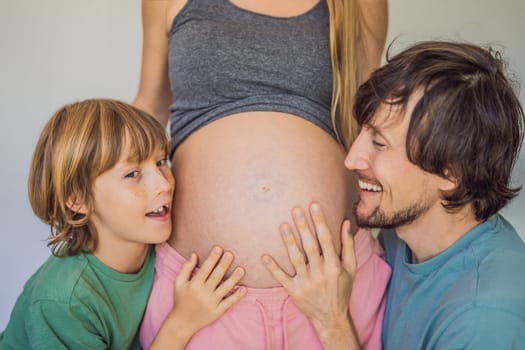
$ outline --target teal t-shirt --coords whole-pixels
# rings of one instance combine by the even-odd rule
[[[400,240],[392,230],[385,230],[380,233],[380,239],[385,249],[388,263],[392,268],[392,277],[388,288],[386,309],[383,328],[383,348],[399,350],[424,349],[474,349],[478,350],[511,349],[525,349],[525,245],[509,222],[499,215],[494,215],[490,219],[474,228],[448,249],[427,261],[412,265],[410,249]]]
[[[152,284],[154,271],[154,249],[150,249],[149,253],[143,266],[139,272],[134,274],[122,274],[108,267],[91,254],[83,254],[59,258],[51,256],[26,283],[23,291],[17,300],[6,329],[0,336],[0,349],[139,349],[138,332]]]

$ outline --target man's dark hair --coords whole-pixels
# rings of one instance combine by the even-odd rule
[[[443,194],[443,206],[450,211],[456,210],[471,202],[476,219],[484,220],[497,212],[519,193],[521,187],[515,188],[510,187],[512,169],[518,157],[523,139],[524,115],[518,98],[504,71],[505,66],[500,54],[492,50],[465,43],[432,41],[419,43],[392,57],[387,53],[387,64],[374,72],[369,79],[358,89],[354,106],[354,114],[359,125],[369,124],[381,103],[398,107],[405,111],[410,96],[421,94],[412,112],[407,134],[406,147],[408,159],[425,171],[447,178],[454,177],[458,182],[457,189]]]

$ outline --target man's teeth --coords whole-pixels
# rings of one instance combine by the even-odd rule
[[[359,187],[363,190],[378,192],[382,191],[382,187],[381,186],[368,183],[361,180],[359,180]]]

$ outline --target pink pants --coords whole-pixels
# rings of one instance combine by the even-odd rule
[[[248,288],[248,294],[219,319],[193,336],[186,349],[193,350],[224,349],[283,349],[318,350],[323,349],[315,330],[306,317],[299,311],[283,288],[270,288],[264,289]],[[358,265],[350,301],[350,310],[353,322],[363,348],[371,350],[381,349],[381,329],[385,304],[384,295],[391,271],[382,257],[383,252],[378,242],[364,230],[355,236],[355,246]],[[156,267],[154,282],[141,329],[140,338],[143,347],[148,348],[173,305],[174,280],[185,259],[174,249],[165,243],[157,246]]]

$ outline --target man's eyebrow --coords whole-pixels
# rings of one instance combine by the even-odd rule
[[[384,133],[385,129],[385,128],[380,126],[369,123],[362,125],[370,129],[372,133],[374,136],[376,135],[380,137],[390,145],[392,145],[392,141],[391,137]]]
[[[365,127],[371,130],[372,132],[373,133],[378,135],[384,138],[385,137],[383,133],[381,128],[375,125],[370,123],[367,123],[362,126]]]

